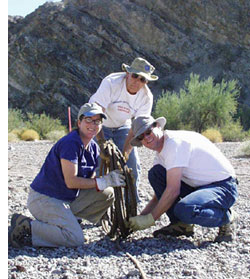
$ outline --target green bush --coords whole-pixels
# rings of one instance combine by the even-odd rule
[[[160,97],[156,103],[153,115],[156,117],[165,116],[167,120],[167,127],[170,129],[177,129],[188,126],[192,130],[196,131],[200,133],[210,127],[216,126],[221,127],[231,122],[236,111],[237,107],[237,99],[239,94],[239,90],[237,87],[237,82],[233,80],[226,83],[223,79],[221,83],[214,84],[214,80],[211,76],[207,80],[201,81],[199,75],[190,74],[190,79],[185,81],[184,88],[180,90],[179,95],[175,92],[172,93],[167,91]]]
[[[14,109],[9,109],[8,112],[8,132],[9,132],[15,129],[20,129],[25,127],[25,120],[24,116],[21,111],[22,110]]]
[[[21,135],[21,139],[25,141],[32,141],[39,140],[39,135],[35,130],[31,129],[28,129],[24,131]]]
[[[170,92],[166,91],[165,93],[163,92],[161,97],[157,100],[154,111],[152,113],[155,118],[162,116],[164,116],[167,120],[167,128],[170,129],[174,130],[176,129],[180,129],[182,125],[181,116],[181,97],[180,97],[175,94],[171,94]]]
[[[237,115],[240,119],[244,130],[249,130],[250,128],[250,107],[247,105],[243,104],[239,104],[239,107]]]
[[[244,142],[240,148],[240,154],[247,157],[250,157],[250,141],[246,141],[248,142]]]
[[[53,119],[49,116],[48,116],[44,113],[40,115],[31,113],[28,113],[27,116],[28,120],[26,123],[27,128],[33,129],[37,131],[40,136],[41,139],[45,139],[47,134],[52,131],[55,130],[60,130],[65,131],[65,127],[62,125],[60,120],[58,119]]]
[[[247,131],[245,131],[245,135],[246,137],[245,136],[246,140],[250,140],[250,129]]]
[[[53,141],[57,141],[61,138],[66,135],[66,132],[63,130],[57,130],[53,131],[50,131],[50,132],[46,134],[45,138],[48,140]]]
[[[52,131],[61,131],[61,134],[66,133],[66,127],[62,125],[60,120],[58,119],[54,119],[44,113],[40,115],[39,114],[27,113],[27,115],[26,115],[20,111],[22,110],[14,109],[9,109],[8,112],[8,132],[10,132],[14,134],[16,134],[16,136],[20,138],[25,129],[31,129],[36,131],[41,139],[46,139],[46,135]],[[11,137],[13,137],[12,134]]]
[[[241,125],[239,120],[235,122],[232,122],[234,121],[228,123],[220,129],[220,131],[225,142],[226,141],[232,141],[230,142],[242,141],[246,138],[246,134],[243,130],[243,128]]]

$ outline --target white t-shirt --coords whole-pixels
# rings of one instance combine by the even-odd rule
[[[182,176],[181,180],[192,187],[196,187],[223,180],[231,176],[235,178],[235,172],[230,162],[229,161],[216,146],[205,137],[198,133],[190,131],[179,131],[165,130],[164,135],[165,139],[163,148],[159,154],[157,151],[153,165],[160,164],[168,170],[177,167],[182,167]]]
[[[129,94],[126,88],[126,72],[120,72],[118,73],[113,73],[104,78],[101,83],[96,93],[92,95],[89,101],[91,103],[95,102],[105,108],[105,112],[107,116],[107,120],[104,120],[103,125],[110,128],[116,128],[125,125],[131,126],[131,118],[138,116],[143,114],[150,115],[151,113],[153,102],[153,96],[150,90],[146,84],[134,95]]]

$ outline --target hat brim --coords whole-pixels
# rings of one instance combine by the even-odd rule
[[[122,66],[122,70],[127,72],[130,73],[135,73],[144,77],[149,81],[154,81],[158,80],[158,76],[154,75],[148,74],[144,72],[139,71],[131,67],[130,66],[123,63]]]
[[[132,146],[136,146],[139,147],[143,146],[140,140],[137,139],[137,137],[145,132],[152,124],[156,122],[159,123],[160,126],[162,130],[164,129],[166,122],[166,118],[164,117],[160,117],[156,119],[150,123],[149,123],[146,125],[145,125],[138,130],[136,134],[131,140],[130,143]]]
[[[102,118],[103,117],[105,119],[107,119],[107,117],[103,112],[97,111],[93,111],[93,110],[90,112],[83,113],[84,116],[90,117],[100,114]]]

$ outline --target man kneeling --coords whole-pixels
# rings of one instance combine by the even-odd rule
[[[156,220],[164,213],[168,215],[170,222],[168,226],[154,232],[155,237],[162,235],[181,236],[179,235],[192,236],[194,233],[194,224],[206,227],[219,227],[219,233],[215,240],[217,242],[232,240],[236,221],[236,215],[231,207],[235,203],[237,196],[237,181],[234,169],[228,160],[215,145],[202,135],[198,133],[190,131],[183,131],[163,130],[167,120],[163,117],[155,119],[151,116],[140,116],[135,118],[132,124],[132,128],[134,136],[131,141],[131,146],[144,146],[156,152],[154,163],[148,174],[149,181],[154,190],[154,195],[140,215],[129,219],[129,225],[133,231],[142,230],[154,225]]]

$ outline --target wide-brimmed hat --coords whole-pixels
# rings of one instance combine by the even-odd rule
[[[165,117],[160,117],[156,119],[155,119],[151,116],[146,115],[142,115],[135,118],[132,123],[132,129],[134,136],[131,140],[130,143],[132,146],[136,146],[138,147],[142,146],[142,145],[141,141],[137,139],[138,136],[142,134],[155,123],[159,123],[160,126],[163,131],[166,121]]]
[[[152,65],[146,60],[142,58],[138,57],[139,58],[135,58],[131,65],[132,66],[126,65],[124,62],[122,65],[122,70],[127,72],[130,73],[135,73],[146,78],[149,81],[154,81],[158,80],[158,76],[152,74],[156,68]]]
[[[78,113],[78,118],[79,120],[82,115],[89,117],[99,114],[104,118],[107,119],[107,117],[103,112],[102,107],[95,103],[85,103],[80,109]]]

